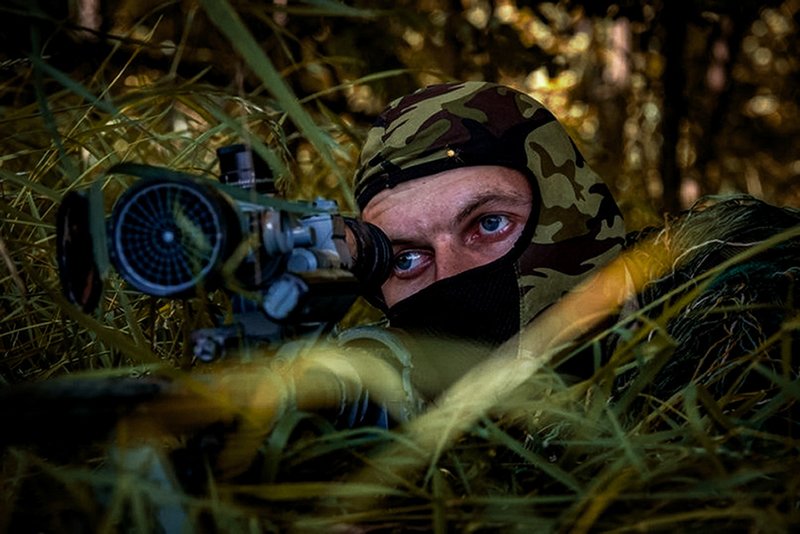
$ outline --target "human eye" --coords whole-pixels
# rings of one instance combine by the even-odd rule
[[[429,256],[422,251],[414,250],[406,250],[395,255],[393,262],[393,272],[396,277],[401,278],[411,278],[419,274],[430,261]]]
[[[482,217],[478,220],[478,229],[481,235],[486,236],[493,236],[504,233],[511,225],[511,221],[508,216],[500,214],[490,214]]]

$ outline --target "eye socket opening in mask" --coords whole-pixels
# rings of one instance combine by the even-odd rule
[[[504,165],[503,167],[513,170],[524,178],[531,195],[530,210],[522,223],[522,228],[511,247],[495,258],[490,261],[466,269],[449,276],[434,281],[414,291],[394,302],[393,306],[421,291],[425,291],[429,287],[441,284],[453,277],[457,277],[466,272],[491,270],[496,266],[505,264],[512,265],[517,261],[530,244],[539,219],[540,207],[540,195],[537,181],[532,178],[530,169],[520,169],[519,166]],[[385,312],[389,309],[383,291],[379,294],[366,295],[368,301]],[[493,209],[489,208],[486,213],[491,213]],[[482,217],[479,210],[475,211]],[[487,229],[491,232],[491,227]]]

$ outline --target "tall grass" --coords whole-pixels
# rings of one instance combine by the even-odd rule
[[[2,460],[0,530],[151,531],[159,530],[280,532],[295,531],[706,531],[710,529],[784,533],[800,525],[798,438],[795,419],[798,396],[796,287],[789,284],[776,302],[736,302],[737,290],[748,278],[736,279],[723,292],[721,278],[662,275],[654,283],[665,284],[646,305],[607,330],[561,351],[559,357],[592,360],[592,375],[569,381],[546,366],[519,378],[520,386],[508,392],[496,383],[497,400],[471,412],[464,427],[447,435],[450,419],[442,426],[423,426],[448,409],[446,402],[413,424],[393,430],[334,428],[324,416],[288,409],[260,445],[257,462],[247,475],[232,479],[217,478],[193,451],[211,451],[229,428],[205,433],[205,443],[183,442],[185,454],[166,455],[154,444],[123,450],[73,435],[56,436],[64,444],[6,448]],[[311,100],[301,105],[227,2],[200,2],[264,86],[251,93],[207,84],[203,71],[188,79],[136,67],[140,49],[119,48],[113,54],[127,54],[124,69],[110,72],[108,62],[85,78],[75,79],[35,55],[3,85],[6,101],[22,103],[5,108],[0,124],[4,152],[0,156],[0,254],[3,264],[0,378],[7,384],[23,384],[69,374],[94,377],[169,374],[175,381],[191,380],[191,359],[184,347],[185,330],[206,320],[197,302],[164,301],[132,293],[111,273],[99,310],[90,316],[78,312],[60,295],[55,264],[54,217],[63,195],[101,181],[107,210],[129,181],[104,171],[122,161],[144,162],[204,175],[216,174],[214,148],[243,139],[255,145],[293,196],[307,198],[322,194],[349,206],[346,181],[358,150],[358,133],[328,119]],[[706,352],[686,357],[691,342],[711,333],[719,337]],[[188,489],[175,482],[173,467],[195,466]],[[680,321],[708,326],[679,339],[671,333]],[[662,371],[673,364],[689,378],[673,385]],[[748,265],[749,256],[727,257],[731,269]],[[609,361],[596,358],[612,341],[617,345]],[[676,246],[672,233],[661,236],[663,247]],[[761,327],[766,316],[779,317],[776,327]],[[340,9],[323,1],[318,9]],[[49,424],[45,416],[29,425]],[[470,408],[455,404],[458,414]]]
[[[105,170],[122,161],[146,163],[208,176],[217,174],[215,148],[237,142],[249,142],[268,163],[288,194],[310,199],[319,194],[337,199],[345,210],[350,208],[345,177],[357,149],[357,141],[333,125],[317,125],[307,110],[301,107],[265,54],[255,46],[234,10],[225,3],[211,2],[207,6],[225,34],[242,36],[242,68],[252,68],[265,84],[263,89],[248,96],[241,87],[208,85],[203,71],[187,80],[139,66],[136,60],[153,45],[145,40],[140,47],[114,49],[96,72],[78,80],[33,54],[28,62],[20,63],[4,87],[8,104],[2,119],[3,144],[2,167],[2,236],[4,326],[0,342],[5,355],[0,376],[10,382],[83,369],[175,358],[184,306],[173,302],[157,302],[120,290],[115,279],[108,283],[102,310],[91,318],[77,318],[58,296],[54,238],[55,212],[65,192],[84,189],[96,181],[102,182],[107,214],[115,198],[130,182],[124,175],[105,176]],[[284,134],[286,122],[295,122],[301,133]],[[66,315],[83,323],[82,328],[64,320]],[[309,161],[297,161],[296,155],[312,154]],[[43,39],[33,28],[34,43]],[[117,72],[110,66],[120,64],[124,67]],[[340,177],[331,184],[329,175]]]

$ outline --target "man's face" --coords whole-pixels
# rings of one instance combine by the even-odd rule
[[[456,169],[401,183],[392,189],[384,190],[371,199],[363,211],[363,219],[381,228],[392,242],[394,257],[392,273],[382,287],[385,303],[390,307],[426,287],[434,282],[489,263],[510,251],[522,232],[532,208],[532,191],[527,179],[519,171],[497,166],[476,166]]]

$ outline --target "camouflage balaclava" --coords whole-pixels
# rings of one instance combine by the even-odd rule
[[[464,82],[430,86],[392,102],[379,117],[367,137],[355,176],[355,197],[362,211],[378,192],[410,180],[461,167],[483,165],[505,166],[523,173],[530,182],[533,193],[533,208],[522,235],[509,253],[494,262],[439,281],[385,310],[392,326],[457,337],[464,337],[494,345],[507,339],[595,270],[610,261],[621,250],[624,234],[623,218],[606,185],[589,167],[560,123],[536,100],[511,88],[486,82]]]

